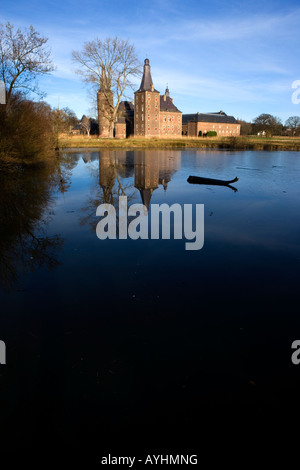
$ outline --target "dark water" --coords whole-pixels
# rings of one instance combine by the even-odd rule
[[[188,451],[201,454],[208,443],[217,443],[219,434],[228,435],[227,422],[239,423],[238,432],[254,423],[258,427],[280,415],[295,414],[299,407],[300,367],[291,362],[291,343],[300,337],[299,305],[300,231],[300,155],[295,152],[270,152],[148,151],[113,151],[64,153],[59,174],[49,174],[36,170],[17,177],[4,176],[1,183],[1,290],[0,337],[7,347],[7,364],[0,366],[0,401],[2,421],[8,446],[35,448],[47,442],[54,446],[76,449],[89,445],[94,459],[113,451],[118,455],[143,455],[155,449],[157,453]],[[204,247],[198,251],[185,251],[185,240],[99,240],[96,235],[96,207],[105,202],[118,206],[118,197],[126,194],[129,203],[205,204]],[[190,175],[230,180],[237,176],[240,180],[231,186],[193,185],[186,181]]]

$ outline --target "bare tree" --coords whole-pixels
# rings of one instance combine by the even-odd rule
[[[8,103],[14,89],[34,92],[40,94],[36,82],[37,75],[47,74],[54,70],[50,55],[50,50],[46,47],[48,39],[42,36],[31,26],[23,30],[17,29],[8,22],[6,25],[0,25],[0,79],[4,82],[6,89]]]
[[[86,132],[88,136],[90,136],[91,126],[91,119],[83,115],[81,119],[80,124],[81,128]]]
[[[282,131],[282,124],[281,120],[277,117],[273,116],[269,114],[263,113],[254,119],[253,124],[254,131],[257,133],[260,132],[265,132],[266,136],[271,137],[274,135],[279,135]]]
[[[291,116],[286,120],[285,125],[287,128],[287,129],[291,136],[294,136],[299,135],[300,131],[300,117],[298,116]]]
[[[81,52],[75,51],[72,52],[73,60],[81,67],[76,71],[83,79],[83,81],[93,86],[98,91],[102,92],[106,103],[105,110],[106,118],[109,122],[109,126],[110,136],[112,136],[114,123],[116,119],[118,107],[126,89],[133,86],[131,79],[136,76],[140,76],[141,72],[141,65],[137,57],[134,45],[130,44],[128,40],[124,40],[117,37],[113,38],[107,38],[102,41],[98,38],[92,41],[85,43]]]
[[[238,123],[241,125],[240,132],[241,135],[251,135],[252,133],[252,125],[251,123],[238,118]]]

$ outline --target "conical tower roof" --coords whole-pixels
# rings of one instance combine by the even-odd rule
[[[158,91],[154,89],[153,81],[152,80],[150,68],[149,59],[146,58],[144,62],[144,70],[142,79],[140,87],[137,91],[139,92],[148,91],[153,91],[158,92]]]
[[[143,205],[147,208],[148,212],[149,211],[151,198],[152,197],[153,189],[151,188],[143,188],[139,189]],[[156,189],[155,187],[154,189]]]

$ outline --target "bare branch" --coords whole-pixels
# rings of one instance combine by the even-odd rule
[[[132,87],[131,78],[140,76],[142,69],[134,47],[129,41],[115,37],[102,40],[98,38],[84,44],[82,51],[73,51],[72,55],[74,62],[78,64],[79,68],[76,72],[82,77],[83,81],[90,85],[98,91],[99,90],[103,93],[107,105],[103,111],[110,124],[110,133],[112,133],[113,125],[116,119],[118,107],[126,89]]]
[[[50,55],[50,51],[47,47],[48,38],[43,37],[34,29],[32,25],[27,29],[26,27],[23,32],[19,29],[15,30],[15,27],[8,22],[6,25],[0,25],[0,74],[1,78],[5,84],[7,92],[7,99],[9,100],[14,89],[21,89],[32,92],[39,93],[35,80],[40,75],[47,74],[54,70]]]

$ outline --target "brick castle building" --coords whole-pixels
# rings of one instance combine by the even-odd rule
[[[210,131],[215,131],[218,136],[240,135],[240,125],[233,116],[228,116],[222,111],[215,113],[209,113],[205,114],[201,113],[183,115],[174,104],[167,87],[163,96],[155,89],[152,80],[149,59],[145,59],[143,75],[139,89],[134,94],[134,103],[126,101],[121,102],[118,109],[117,118],[114,127],[114,136],[117,138],[125,138],[132,135],[140,137],[181,137],[182,135],[193,137],[202,136],[206,134]],[[98,93],[98,111],[99,133],[100,137],[109,137],[108,127],[109,123],[105,115],[105,94],[100,90]]]
[[[207,134],[207,132],[214,131],[216,132],[217,136],[236,136],[240,135],[240,125],[236,119],[232,116],[228,116],[227,114],[222,111],[214,113],[205,113],[187,114],[183,115],[182,122],[182,133],[184,136],[197,137]]]
[[[161,96],[159,92],[154,87],[151,75],[149,60],[145,58],[144,71],[140,87],[135,93],[134,120],[134,136],[152,137],[171,136],[177,137],[182,135],[182,114],[173,103],[173,101],[170,97],[168,88],[166,89],[165,94]]]

